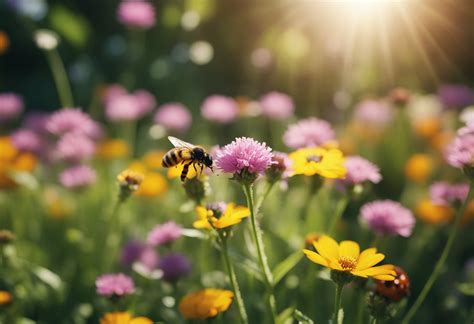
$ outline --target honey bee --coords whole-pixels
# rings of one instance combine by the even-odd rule
[[[200,169],[201,174],[204,167],[208,167],[213,171],[213,161],[211,155],[208,154],[203,147],[194,145],[181,140],[175,137],[169,136],[168,138],[170,142],[174,145],[174,148],[168,151],[164,156],[162,160],[162,166],[167,168],[183,164],[183,169],[180,178],[182,182],[184,182],[188,173],[189,167],[192,164],[197,174],[196,164]]]

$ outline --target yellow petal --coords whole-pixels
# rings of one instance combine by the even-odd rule
[[[359,258],[360,249],[359,246],[356,242],[352,241],[341,241],[339,245],[339,254],[342,256],[354,257],[352,258],[357,259]]]
[[[379,267],[374,267],[362,270],[357,270],[354,272],[360,272],[358,273],[364,274],[368,276],[389,275],[393,275],[394,276],[396,275],[395,271],[394,271],[383,266],[377,266]]]
[[[325,259],[321,256],[315,252],[307,249],[302,250],[307,257],[307,258],[313,262],[319,264],[323,266],[328,267],[328,263],[326,259]]]
[[[332,259],[337,260],[339,257],[339,246],[335,240],[328,236],[322,236],[319,240],[314,242],[313,244],[316,249],[321,256],[329,260]]]
[[[380,253],[376,253],[376,248],[371,248],[373,249],[369,249],[365,250],[360,254],[358,263],[356,267],[356,270],[363,270],[371,267],[382,261],[385,257],[384,255]]]
[[[396,278],[394,276],[388,275],[376,275],[378,276],[373,276],[373,278],[380,280],[388,281],[392,281]]]

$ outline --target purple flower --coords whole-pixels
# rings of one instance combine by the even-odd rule
[[[260,105],[262,109],[263,115],[264,115],[272,119],[277,119],[281,120],[289,117],[293,114],[294,110],[294,104],[292,99],[288,95],[274,91],[267,94],[263,96],[260,100]]]
[[[107,101],[105,108],[105,113],[108,120],[113,122],[132,121],[136,120],[142,117],[152,109],[154,105],[154,99],[152,102],[151,98],[146,99],[143,93],[137,95],[133,94],[127,94],[115,97]]]
[[[463,168],[467,166],[471,167],[474,161],[474,133],[467,133],[462,135],[458,135],[445,149],[444,156],[447,162],[452,166],[458,168]]]
[[[184,255],[178,254],[170,254],[161,258],[159,262],[158,266],[163,272],[163,279],[167,281],[174,282],[185,276],[189,274],[191,270],[191,264],[189,260]]]
[[[134,293],[135,287],[133,280],[128,276],[122,273],[115,274],[105,274],[97,278],[95,284],[97,293],[100,295],[109,297],[114,296],[120,297]]]
[[[95,143],[89,138],[83,135],[76,134],[72,133],[68,133],[60,138],[56,145],[56,157],[62,160],[70,162],[78,162],[85,159],[92,157],[95,151]]]
[[[170,243],[174,241],[180,237],[182,233],[182,227],[178,224],[173,221],[169,221],[162,224],[155,226],[149,234],[148,233],[147,242],[152,246],[158,246]]]
[[[51,115],[49,113],[39,112],[33,112],[27,114],[22,124],[24,128],[35,132],[41,135],[45,135],[48,132],[46,127],[48,120]]]
[[[430,186],[430,195],[431,199],[434,204],[444,205],[448,205],[457,202],[463,202],[466,198],[468,194],[469,189],[469,185],[464,183],[455,184],[451,184],[447,182],[437,182]]]
[[[23,99],[19,96],[13,93],[0,93],[0,122],[12,120],[13,119],[20,115],[24,108]]]
[[[404,207],[400,203],[390,200],[377,200],[363,205],[361,209],[361,221],[365,223],[376,233],[382,235],[399,235],[405,237],[409,237],[415,224],[415,219],[411,211]]]
[[[284,143],[289,147],[295,149],[316,146],[320,146],[335,139],[335,133],[331,126],[327,121],[312,117],[301,120],[296,123],[289,126],[283,136]]]
[[[394,112],[392,108],[384,102],[379,100],[364,100],[355,107],[354,118],[358,121],[362,123],[366,123],[377,126],[384,126],[388,124],[393,120],[394,116]]]
[[[59,177],[59,181],[61,185],[67,188],[72,189],[83,188],[95,183],[96,179],[96,172],[88,166],[82,165],[77,165],[79,166],[74,166],[66,169],[60,173]]]
[[[440,100],[445,108],[461,108],[469,105],[474,103],[474,94],[473,90],[468,87],[464,85],[449,84],[441,86],[438,90],[438,95]]]
[[[119,22],[126,26],[131,27],[142,28],[146,29],[152,27],[155,23],[155,11],[153,6],[149,3],[145,1],[141,0],[123,0],[120,4],[118,8],[117,15]]]
[[[135,240],[132,240],[127,243],[122,250],[121,259],[121,264],[126,267],[130,267],[133,263],[137,262],[145,266],[146,269],[150,271],[154,270],[157,267],[159,258],[157,253],[154,248],[143,242]]]
[[[267,176],[275,180],[285,180],[290,176],[292,172],[291,168],[292,160],[288,156],[288,154],[281,152],[273,151],[272,164],[267,171]]]
[[[191,114],[187,108],[183,105],[179,103],[168,103],[159,107],[154,117],[155,123],[159,124],[169,130],[179,132],[185,132],[190,127],[192,122],[192,118]]]
[[[227,97],[219,95],[213,95],[206,98],[201,107],[201,113],[204,118],[218,123],[225,124],[229,123],[236,119],[238,115],[238,108],[237,104],[233,98]]]
[[[76,108],[66,108],[52,114],[49,118],[46,124],[46,129],[51,133],[58,136],[68,133],[72,133],[84,135],[93,139],[99,139],[102,135],[102,131],[98,123],[97,123],[87,114]]]
[[[353,185],[362,183],[366,181],[369,181],[373,183],[377,183],[381,181],[382,177],[380,173],[379,169],[376,165],[369,161],[359,156],[348,156],[345,161],[345,167],[347,171],[346,177],[342,182],[346,184]]]
[[[272,163],[273,154],[271,153],[272,149],[264,143],[260,143],[251,138],[241,137],[242,138],[237,138],[231,143],[225,146],[217,153],[216,164],[218,168],[227,173],[240,174],[245,170],[251,174],[263,174],[267,168],[269,168]]]
[[[37,133],[31,130],[27,129],[18,129],[11,135],[11,139],[14,146],[19,150],[28,152],[39,153],[43,150],[44,146],[43,140],[41,138]]]

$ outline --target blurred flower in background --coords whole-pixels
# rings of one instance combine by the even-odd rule
[[[296,149],[300,148],[316,146],[321,146],[333,141],[335,138],[335,133],[330,124],[326,121],[313,117],[303,119],[294,124],[289,125],[283,136],[284,143],[290,148]]]
[[[132,93],[123,93],[119,94],[118,92],[112,96],[109,92],[105,100],[105,114],[107,119],[114,122],[133,121],[141,118],[155,108],[156,104],[155,98],[148,92],[144,90],[139,90]]]
[[[18,129],[11,134],[11,139],[12,143],[18,150],[22,151],[29,152],[39,155],[44,148],[45,148],[45,144],[40,136],[35,132],[31,130],[27,129]]]
[[[125,267],[130,268],[134,263],[138,263],[144,266],[147,270],[151,271],[155,269],[158,265],[159,258],[158,254],[154,248],[144,242],[136,240],[129,240],[123,248],[121,254],[120,263]]]
[[[419,153],[420,154],[415,154],[409,158],[405,165],[405,174],[408,179],[414,182],[419,183],[425,183],[432,175],[435,168],[435,164],[433,159],[431,155]]]
[[[292,116],[295,108],[293,101],[288,95],[278,92],[274,91],[264,95],[260,99],[260,104],[262,111],[263,115],[269,118],[273,119],[282,120]]]
[[[369,161],[359,156],[347,156],[344,165],[347,171],[345,179],[341,180],[344,183],[350,185],[354,185],[362,183],[368,181],[374,183],[379,183],[382,178],[379,169],[376,165]]]
[[[147,243],[154,247],[164,245],[170,244],[179,238],[182,234],[182,226],[173,221],[169,221],[162,224],[155,226],[149,233],[147,237]]]
[[[365,126],[382,127],[382,128],[386,126],[393,120],[394,116],[394,112],[392,108],[386,103],[380,100],[367,99],[359,103],[355,108],[354,115],[354,119],[358,122]]]
[[[0,137],[0,189],[7,188],[11,188],[16,186],[17,184],[13,178],[12,178],[10,173],[15,172],[30,172],[34,170],[37,164],[37,160],[33,154],[26,152],[22,152],[16,149],[12,142],[10,137]]]
[[[121,139],[109,139],[100,143],[96,148],[96,155],[102,159],[111,160],[118,159],[126,157],[129,153],[129,147],[127,142]]]
[[[170,282],[175,282],[180,279],[188,275],[191,271],[191,263],[187,257],[181,254],[175,253],[170,254],[160,257],[158,264],[158,268],[163,271],[163,279]]]
[[[23,100],[19,95],[12,93],[0,93],[0,123],[4,122],[9,121],[19,116],[22,112],[24,108],[24,104]]]
[[[366,204],[361,207],[360,214],[360,220],[367,225],[378,235],[399,235],[405,237],[409,237],[411,234],[415,223],[415,219],[411,211],[404,207],[400,203],[390,200],[378,200]]]
[[[201,113],[204,118],[208,120],[223,124],[227,124],[233,121],[237,118],[238,114],[238,108],[237,104],[233,98],[223,96],[219,95],[213,95],[206,98],[202,104],[201,109]]]
[[[41,29],[36,31],[34,35],[34,39],[38,48],[49,51],[53,50],[58,46],[60,39],[59,41],[59,36],[54,31],[45,29]]]
[[[46,123],[46,129],[52,134],[58,136],[64,135],[68,133],[79,134],[95,139],[102,137],[102,130],[99,124],[92,119],[89,115],[76,108],[66,108],[53,113],[48,119]]]
[[[192,121],[192,116],[188,108],[183,105],[179,103],[168,103],[160,106],[157,111],[154,117],[154,122],[164,127],[171,132],[175,132],[182,133],[189,129],[191,125]]]
[[[441,86],[438,90],[438,95],[441,102],[445,108],[462,108],[474,103],[474,91],[470,88],[464,85],[450,84]]]
[[[28,17],[34,20],[38,21],[44,18],[48,11],[48,5],[46,0],[6,0],[7,4],[13,9],[21,15]]]
[[[187,294],[180,300],[179,309],[182,315],[187,319],[200,319],[202,320],[216,316],[220,313],[225,312],[231,305],[234,295],[231,291],[219,289],[209,288]]]
[[[416,204],[415,210],[415,214],[424,222],[428,224],[434,225],[442,223],[446,223],[452,220],[454,216],[454,213],[451,207],[445,205],[441,205],[433,203],[431,199],[423,199]]]
[[[59,176],[59,182],[65,187],[70,189],[74,189],[88,187],[96,182],[96,173],[91,167],[84,165],[76,165],[78,166],[73,166],[66,169],[61,172]]]
[[[143,317],[133,317],[130,313],[126,312],[110,312],[105,314],[101,319],[100,317],[100,324],[153,324],[153,320],[152,322],[149,318]]]
[[[105,274],[97,278],[95,283],[97,292],[100,295],[108,297],[117,296],[115,297],[120,297],[134,293],[135,287],[133,280],[128,276],[122,273],[118,273],[116,274]]]
[[[117,17],[120,23],[128,27],[139,28],[147,29],[155,25],[155,10],[152,4],[145,0],[123,0],[119,5],[117,12]]]
[[[10,41],[8,36],[4,31],[0,30],[0,55],[4,54],[8,49],[10,44]]]
[[[444,181],[440,181],[435,183],[430,186],[430,197],[433,203],[435,204],[448,206],[454,204],[462,203],[466,198],[468,194],[469,189],[469,185],[465,183],[453,184]]]
[[[67,133],[60,138],[56,145],[55,150],[55,154],[58,159],[73,163],[82,161],[83,160],[91,158],[94,154],[95,150],[95,143],[89,138],[83,135],[79,134],[71,133]]]

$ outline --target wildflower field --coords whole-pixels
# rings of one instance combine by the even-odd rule
[[[329,323],[333,324],[398,323],[474,323],[474,61],[472,56],[474,5],[471,0],[324,0],[232,1],[204,0],[1,0],[0,9],[0,324],[63,323],[138,324],[165,323]]]

